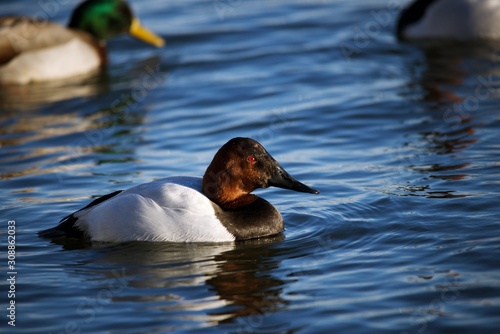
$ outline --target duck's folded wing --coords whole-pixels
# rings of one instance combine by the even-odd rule
[[[123,191],[119,190],[112,193],[103,196],[96,199],[83,208],[63,218],[58,226],[45,230],[38,232],[39,237],[48,238],[52,239],[62,237],[76,238],[80,239],[85,237],[85,232],[83,231],[75,224],[78,220],[78,213],[82,213],[81,212],[96,206],[101,203],[117,195]]]
[[[17,55],[23,52],[41,49],[66,43],[75,37],[75,33],[60,25],[55,23],[45,22],[40,22],[26,17],[14,16],[8,17],[0,17],[0,65],[4,64],[8,62]]]

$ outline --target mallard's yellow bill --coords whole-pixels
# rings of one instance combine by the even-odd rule
[[[164,39],[158,36],[152,32],[142,26],[137,18],[134,18],[132,21],[129,32],[130,34],[131,35],[145,42],[156,46],[157,47],[162,47],[165,43]]]

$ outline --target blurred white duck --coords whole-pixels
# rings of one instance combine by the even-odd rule
[[[500,39],[500,0],[416,0],[402,11],[397,26],[397,34],[400,39],[414,40],[415,39],[430,39],[435,38],[444,39],[467,40],[477,39],[481,38],[486,39]]]

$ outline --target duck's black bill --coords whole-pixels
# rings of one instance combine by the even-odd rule
[[[269,186],[273,186],[286,189],[293,190],[298,192],[302,192],[314,194],[319,194],[318,190],[311,188],[304,184],[296,180],[285,171],[281,166],[277,166],[274,171],[274,173],[269,181]]]

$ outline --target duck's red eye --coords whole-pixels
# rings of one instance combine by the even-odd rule
[[[254,163],[256,160],[254,156],[252,155],[251,155],[247,157],[247,160],[252,163]]]

